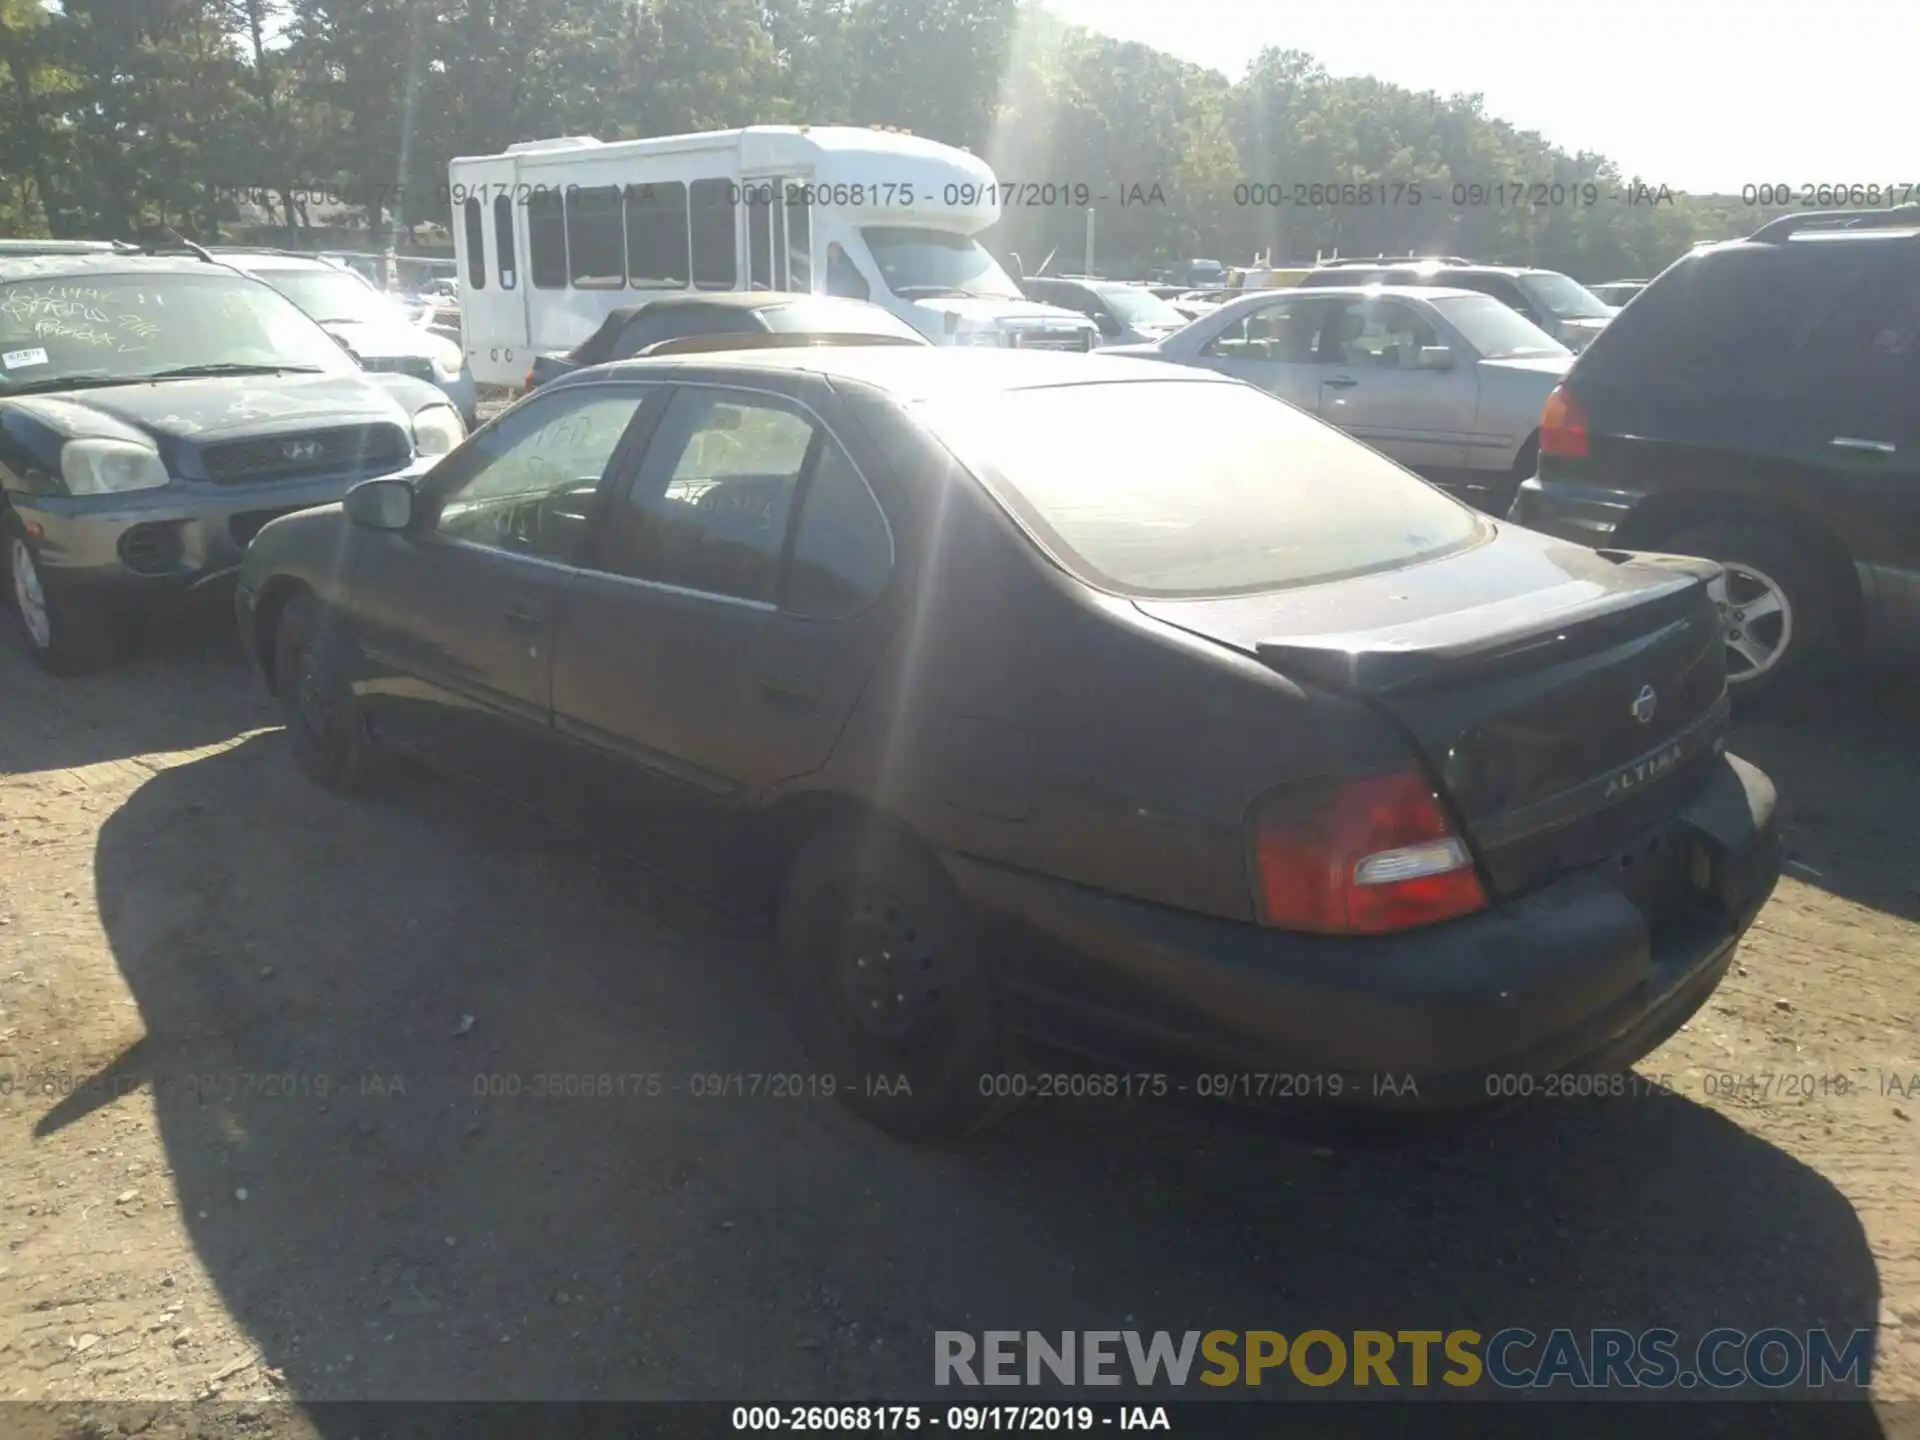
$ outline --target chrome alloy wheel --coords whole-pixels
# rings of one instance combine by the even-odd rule
[[[1723,575],[1709,590],[1720,612],[1728,658],[1728,684],[1747,684],[1772,671],[1786,654],[1795,636],[1793,607],[1783,587],[1765,573],[1744,562],[1722,561]]]

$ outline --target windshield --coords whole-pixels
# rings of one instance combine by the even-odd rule
[[[1559,319],[1609,319],[1613,310],[1584,287],[1565,275],[1554,272],[1530,272],[1517,276],[1517,282],[1530,299],[1543,306]]]
[[[867,227],[860,230],[889,289],[903,298],[914,298],[916,291],[931,294],[962,294],[987,298],[1022,299],[1020,290],[995,259],[971,237],[944,231],[917,227]]]
[[[1187,324],[1186,317],[1165,300],[1142,288],[1116,286],[1098,290],[1099,297],[1129,325],[1142,329],[1176,328]]]
[[[285,295],[315,320],[325,323],[349,322],[383,325],[406,321],[400,307],[355,275],[342,270],[257,270],[258,277]]]
[[[778,333],[848,334],[884,336],[925,342],[919,332],[880,307],[855,301],[838,301],[830,299],[811,299],[761,310],[760,315],[768,330]]]
[[[1492,359],[1539,356],[1566,356],[1573,352],[1517,312],[1493,297],[1476,294],[1468,296],[1439,297],[1430,301],[1436,311],[1459,331],[1468,342],[1483,358]]]
[[[1086,383],[927,402],[919,410],[930,427],[1062,563],[1102,589],[1147,596],[1196,595],[1279,588],[1405,565],[1463,545],[1479,532],[1475,513],[1329,425],[1255,388],[1213,380]]]
[[[220,267],[208,266],[205,273],[85,274],[0,285],[0,392],[70,379],[130,379],[184,366],[256,365],[350,373],[356,365],[324,331],[272,287]]]

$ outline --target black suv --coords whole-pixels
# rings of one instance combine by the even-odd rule
[[[1521,485],[1510,518],[1526,526],[1597,546],[1678,552],[1716,558],[1727,568],[1722,596],[1731,685],[1750,698],[1776,690],[1869,633],[1920,635],[1920,205],[1893,210],[1811,213],[1772,220],[1746,239],[1694,251],[1663,272],[1579,359],[1547,403],[1541,426],[1539,474]]]
[[[1298,282],[1303,287],[1391,285],[1433,285],[1474,290],[1499,300],[1573,351],[1581,351],[1599,334],[1618,310],[1561,272],[1532,267],[1491,264],[1455,256],[1347,258],[1326,262]]]

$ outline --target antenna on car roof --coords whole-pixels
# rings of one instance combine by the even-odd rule
[[[1787,239],[1802,229],[1817,228],[1851,229],[1903,224],[1909,222],[1920,223],[1920,202],[1888,208],[1864,210],[1817,211],[1778,217],[1764,224],[1747,238],[1752,242],[1769,242]]]

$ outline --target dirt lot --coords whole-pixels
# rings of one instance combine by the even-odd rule
[[[1788,799],[1794,865],[1716,1000],[1641,1070],[1670,1078],[1682,1098],[1539,1105],[1442,1142],[1330,1151],[1207,1114],[1106,1102],[1034,1106],[969,1149],[935,1154],[885,1140],[825,1101],[700,1096],[700,1076],[804,1069],[772,996],[764,940],[629,864],[604,861],[533,819],[450,783],[410,774],[372,800],[335,799],[295,775],[270,706],[217,620],[175,630],[112,674],[55,683],[0,644],[0,1071],[5,1253],[0,1259],[0,1397],[28,1401],[328,1398],[929,1398],[935,1329],[1477,1326],[1876,1327],[1875,1397],[1920,1401],[1920,1227],[1915,1098],[1886,1091],[1920,1084],[1920,761],[1914,742],[1920,688],[1896,679],[1824,700],[1822,715],[1743,729],[1736,748],[1771,771]],[[532,1099],[534,1076],[661,1076],[661,1094]],[[1821,1076],[1812,1093],[1732,1093],[1713,1076]]]

